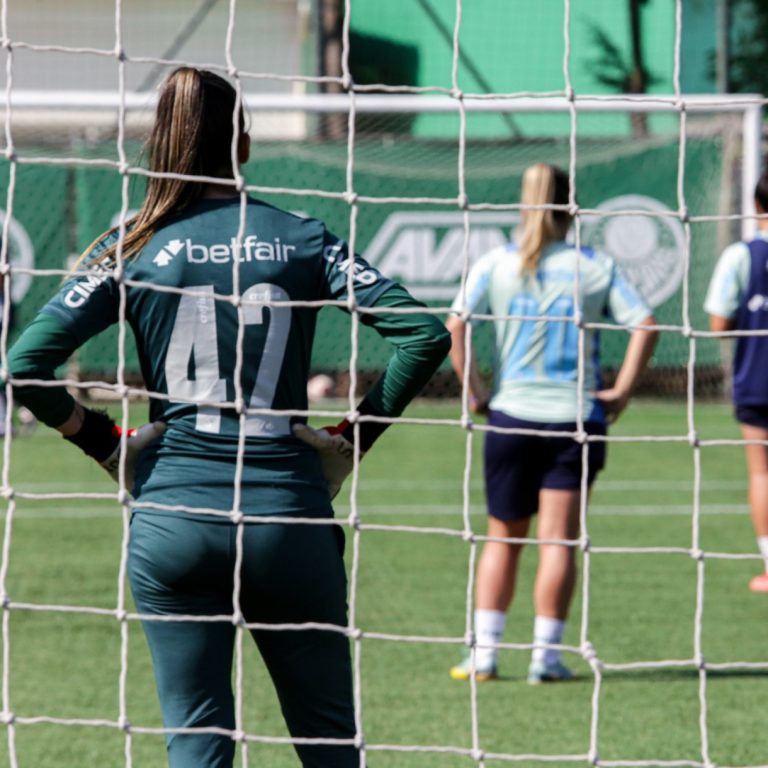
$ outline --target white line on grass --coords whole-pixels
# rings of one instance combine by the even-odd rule
[[[400,479],[395,481],[382,479],[361,479],[361,488],[366,491],[420,491],[461,490],[461,479],[432,479],[416,480]],[[619,491],[623,490],[635,492],[686,491],[693,488],[693,477],[689,480],[625,479],[610,479],[598,480],[597,485],[601,491]],[[109,492],[114,488],[108,485],[94,484],[92,489],[87,483],[74,482],[48,482],[22,483],[13,486],[16,491],[26,493],[67,492],[88,491],[92,490]],[[737,490],[746,489],[748,483],[745,478],[729,480],[702,480],[701,485],[702,489],[715,491],[720,490]],[[483,485],[480,479],[471,483],[471,490],[483,491]]]
[[[589,514],[593,516],[692,516],[692,505],[594,505],[589,508]],[[361,504],[357,507],[364,521],[366,513],[373,515],[420,515],[418,514],[461,517],[462,507],[447,507],[443,505],[399,505],[377,506]],[[746,505],[727,505],[713,504],[711,505],[701,505],[701,513],[707,515],[733,515],[748,514],[749,510]],[[485,505],[470,505],[470,513],[474,515],[484,515],[486,510]],[[337,518],[350,511],[350,507],[336,505]]]
[[[19,500],[14,519],[39,519],[44,520],[67,519],[102,519],[111,518],[117,521],[121,519],[121,510],[117,504],[111,507],[99,506],[80,507],[66,506],[56,507],[49,502],[46,507],[39,509],[25,508],[25,502]],[[590,516],[611,517],[632,516],[636,517],[679,516],[692,516],[692,509],[691,505],[593,505],[589,511]],[[364,523],[366,516],[428,515],[461,519],[462,508],[457,506],[435,505],[364,505],[357,505]],[[701,514],[709,516],[747,515],[750,509],[745,505],[709,504],[701,506]],[[350,512],[350,507],[343,505],[335,505],[337,518],[342,518]],[[471,515],[481,516],[485,514],[485,507],[481,505],[471,505],[470,510]],[[1,512],[0,519],[5,519],[5,512]]]

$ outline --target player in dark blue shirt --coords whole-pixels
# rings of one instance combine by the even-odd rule
[[[740,424],[743,438],[750,442],[745,445],[749,479],[749,503],[758,546],[764,562],[763,572],[750,580],[750,590],[757,592],[768,592],[768,446],[768,337],[759,334],[768,332],[768,220],[760,218],[758,222],[758,231],[753,241],[734,243],[726,249],[719,260],[711,281],[704,306],[710,317],[710,326],[713,331],[724,332],[731,330],[755,332],[736,338],[733,365],[733,396],[736,417]],[[760,216],[768,211],[768,174],[764,173],[755,189],[755,209]]]
[[[226,81],[208,72],[184,67],[171,74],[163,85],[150,144],[150,176],[144,204],[121,239],[117,230],[100,237],[86,253],[77,273],[42,310],[8,355],[17,398],[114,475],[121,470],[135,500],[129,540],[129,579],[150,647],[165,726],[170,729],[219,728],[225,733],[169,733],[167,740],[171,768],[228,768],[233,763],[235,716],[231,679],[236,616],[260,627],[251,631],[272,677],[289,730],[296,738],[341,740],[335,744],[295,746],[304,767],[359,768],[348,639],[342,529],[332,522],[331,500],[353,466],[355,449],[362,456],[385,428],[382,422],[361,420],[356,433],[348,422],[316,431],[295,414],[307,409],[306,387],[317,312],[323,303],[406,310],[359,316],[395,346],[389,365],[356,410],[364,417],[398,416],[435,370],[451,347],[448,332],[405,291],[355,255],[319,221],[303,219],[237,192],[231,151],[244,164],[250,146],[241,110],[235,136],[236,92]],[[84,408],[61,386],[24,386],[24,380],[54,379],[54,370],[83,343],[124,316],[133,331],[150,403],[150,423],[126,437],[107,415]],[[333,624],[337,629],[269,630],[269,624]],[[208,617],[207,621],[167,620],[189,615]],[[193,181],[179,176],[207,177],[208,181]]]

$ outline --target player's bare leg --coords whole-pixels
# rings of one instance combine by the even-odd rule
[[[476,589],[476,605],[478,609],[493,610],[506,612],[514,595],[518,565],[523,543],[488,541],[484,545],[478,565]],[[527,536],[530,519],[505,521],[489,516],[487,536],[497,538],[518,538],[523,539]]]
[[[568,612],[576,581],[576,547],[562,544],[542,543],[539,547],[539,562],[534,589],[534,603],[536,616],[534,628],[534,649],[528,678],[530,683],[536,683],[566,679],[571,676],[571,672],[560,663],[560,651],[545,646],[561,643]],[[579,533],[579,516],[580,492],[571,490],[541,489],[537,538],[549,540],[575,540]]]
[[[454,679],[467,680],[474,669],[478,681],[494,679],[497,675],[496,668],[497,650],[491,646],[501,641],[506,619],[506,612],[514,594],[519,558],[524,543],[486,541],[478,565],[476,580],[476,608],[474,618],[474,628],[477,646],[473,660],[470,654],[459,664],[452,668],[450,674]],[[487,536],[498,538],[526,538],[530,519],[504,521],[489,515]]]
[[[534,589],[534,603],[537,615],[562,620],[566,619],[576,580],[576,556],[575,547],[556,544],[539,544],[539,562]],[[542,489],[540,496],[540,505],[537,538],[551,540],[575,540],[579,533],[579,491],[547,489]]]
[[[750,587],[753,591],[768,592],[768,446],[756,444],[745,445],[749,480],[749,502],[753,526],[757,538],[757,542],[765,563],[764,572],[751,580]],[[768,429],[751,425],[741,424],[742,434],[745,440],[754,441],[768,441]]]

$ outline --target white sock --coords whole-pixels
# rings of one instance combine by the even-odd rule
[[[487,609],[475,609],[475,626],[476,642],[478,646],[488,646],[492,644],[497,644],[501,641],[506,621],[506,612]],[[497,654],[497,649],[488,647],[476,647],[476,666],[481,667],[489,666],[495,662]]]
[[[761,554],[765,562],[765,571],[768,572],[768,536],[761,536],[757,538],[758,546]]]
[[[534,624],[534,647],[532,655],[532,661],[541,661],[547,664],[553,664],[560,661],[560,651],[555,649],[547,648],[543,647],[544,644],[560,644],[565,630],[566,622],[553,618],[540,616],[536,616]]]

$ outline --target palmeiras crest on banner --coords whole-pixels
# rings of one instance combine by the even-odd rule
[[[421,300],[452,300],[458,290],[464,265],[464,249],[471,265],[486,252],[513,239],[520,217],[519,211],[473,212],[469,214],[470,230],[465,234],[464,213],[457,211],[398,211],[390,214],[371,240],[364,254],[366,259],[388,276],[400,280]],[[595,209],[598,213],[581,216],[581,243],[614,257],[651,307],[655,308],[672,296],[679,288],[684,271],[685,232],[674,212],[654,198],[641,195],[625,195],[606,200]],[[570,231],[568,240],[574,242],[574,232]]]
[[[651,307],[657,307],[672,296],[679,288],[684,272],[685,235],[684,228],[674,212],[654,198],[640,195],[626,195],[609,199],[595,209],[604,213],[627,211],[633,213],[617,213],[607,216],[596,214],[582,216],[581,239],[584,244],[608,254],[619,263],[630,281],[634,284]],[[638,211],[647,211],[648,215],[637,214]]]
[[[11,267],[11,299],[14,304],[19,303],[27,293],[32,283],[32,275],[26,270],[32,270],[35,265],[34,247],[26,230],[16,219],[11,218],[8,225],[9,242],[8,247],[8,262]],[[3,232],[7,216],[5,210],[0,207],[0,236]]]

